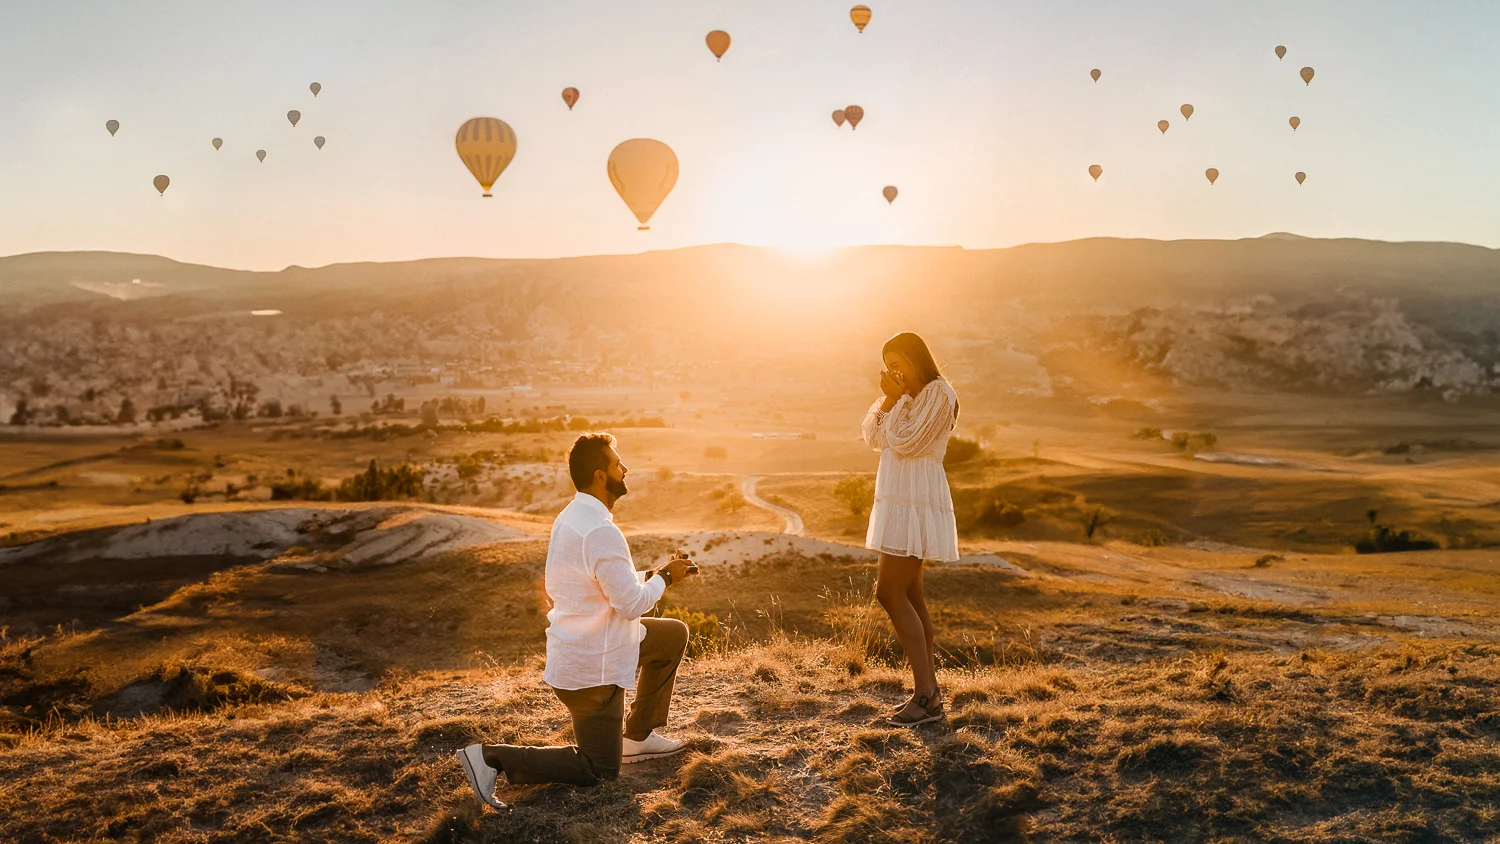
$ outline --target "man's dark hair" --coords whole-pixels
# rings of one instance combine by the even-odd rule
[[[612,435],[607,433],[589,433],[579,437],[569,451],[568,460],[570,475],[576,490],[583,491],[592,483],[594,472],[599,470],[608,471],[610,461],[605,451],[617,442]]]

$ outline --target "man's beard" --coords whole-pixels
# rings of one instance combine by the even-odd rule
[[[606,487],[606,491],[616,499],[623,497],[628,493],[628,489],[623,478],[619,480],[611,478],[607,478]]]

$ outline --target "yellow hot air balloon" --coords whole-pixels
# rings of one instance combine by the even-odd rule
[[[482,187],[484,197],[490,197],[493,184],[513,160],[517,150],[517,138],[513,130],[501,120],[494,118],[476,117],[465,122],[458,131],[455,143],[460,158]]]
[[[1170,124],[1167,120],[1164,119],[1159,121],[1157,125],[1161,133],[1165,133],[1168,129]]]
[[[217,151],[221,148],[223,143],[221,138],[217,138],[212,139],[212,145]]]
[[[170,183],[169,177],[165,175],[158,175],[153,179],[153,184],[158,191],[160,195],[163,195]]]
[[[729,34],[721,30],[715,30],[708,33],[706,37],[707,46],[717,59],[721,60],[723,55],[727,52],[731,43],[731,39]]]
[[[1097,68],[1090,70],[1090,75],[1095,83],[1099,80],[1102,74],[1101,70]]]
[[[1305,180],[1306,176],[1305,172],[1300,171],[1296,173],[1294,177],[1299,185],[1303,184]]]
[[[309,87],[314,97],[317,97],[323,87],[316,81],[311,83]]]
[[[1103,171],[1101,165],[1095,164],[1088,167],[1088,171],[1091,176],[1096,183]]]
[[[832,112],[832,118],[837,127],[842,127],[846,120],[846,112],[842,109],[837,109]]]
[[[570,111],[571,111],[581,95],[579,91],[576,87],[567,87],[562,92],[562,98]]]
[[[1185,119],[1190,119],[1194,111],[1194,107],[1190,104],[1183,104],[1180,109],[1181,112]]]
[[[120,125],[118,121],[110,118],[105,124],[107,129],[112,137],[114,136]]]
[[[862,121],[864,114],[863,108],[857,105],[845,106],[844,114],[852,129],[857,129],[858,124]]]
[[[256,156],[259,161],[263,163],[266,157],[266,151],[262,149],[255,152]]]
[[[1214,184],[1219,176],[1219,171],[1215,168],[1209,168],[1204,172],[1211,185]]]
[[[1289,119],[1289,125],[1296,131],[1300,125],[1301,122],[1299,117],[1294,116]]]
[[[671,148],[662,142],[651,139],[633,139],[620,143],[610,154],[607,165],[608,176],[617,192],[640,223],[639,230],[649,230],[648,223],[655,211],[671,192],[678,178],[678,160]]]
[[[850,17],[859,32],[862,33],[870,21],[872,16],[870,8],[864,5],[856,5],[850,11]]]
[[[317,149],[321,150],[324,146],[325,142],[325,138],[322,136],[316,136],[313,142]]]
[[[295,127],[299,121],[301,117],[300,111],[294,110],[290,110],[286,115],[292,126]]]
[[[1310,85],[1315,73],[1313,67],[1303,67],[1300,72],[1300,76],[1307,85]]]
[[[1285,46],[1278,45],[1275,49],[1275,52],[1279,60],[1283,59],[1287,51]]]
[[[882,194],[889,204],[892,204],[898,195],[898,189],[894,186],[887,186],[883,189]]]

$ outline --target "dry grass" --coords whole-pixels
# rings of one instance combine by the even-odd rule
[[[825,598],[826,636],[796,636],[780,626],[759,640],[742,639],[688,664],[679,683],[671,731],[690,740],[683,756],[628,769],[621,779],[592,790],[557,787],[502,788],[512,813],[479,812],[448,753],[472,740],[551,743],[569,739],[565,713],[539,679],[535,661],[462,671],[390,672],[370,691],[336,694],[272,683],[228,664],[235,648],[204,649],[198,662],[157,667],[148,676],[183,685],[166,709],[125,720],[57,709],[30,728],[11,728],[0,764],[0,826],[16,841],[505,841],[1089,841],[1174,840],[1335,842],[1479,840],[1500,834],[1500,646],[1469,641],[1415,639],[1363,652],[1198,649],[1159,659],[1072,659],[1048,649],[998,665],[952,663],[940,675],[952,710],[949,722],[911,730],[885,727],[880,718],[906,691],[906,674],[878,653],[864,593],[853,589]],[[0,647],[10,691],[46,640],[6,638]]]

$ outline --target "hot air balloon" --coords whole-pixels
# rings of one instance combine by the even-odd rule
[[[105,124],[107,129],[113,138],[120,125],[118,121],[110,118]]]
[[[1094,164],[1089,167],[1088,170],[1094,181],[1098,180],[1103,171],[1101,165]]]
[[[1090,75],[1096,84],[1102,74],[1101,70],[1097,68],[1090,70]]]
[[[1185,119],[1190,119],[1194,111],[1194,107],[1190,104],[1185,104],[1181,106],[1180,111]]]
[[[165,175],[157,175],[153,180],[153,184],[158,191],[160,195],[163,195],[170,183],[169,177]]]
[[[571,111],[581,95],[579,91],[576,87],[567,87],[562,92],[562,98],[570,111]]]
[[[1215,183],[1219,175],[1219,171],[1215,168],[1209,168],[1204,172],[1211,185]]]
[[[266,157],[266,151],[262,149],[255,152],[256,156],[259,161],[263,163]]]
[[[1279,60],[1283,59],[1287,51],[1285,46],[1278,45],[1275,49],[1275,52]]]
[[[517,138],[513,130],[504,122],[495,118],[471,118],[458,129],[455,144],[460,158],[482,187],[484,197],[491,197],[491,187],[515,157],[517,149]]]
[[[882,194],[889,204],[893,203],[898,194],[898,189],[894,186],[887,186],[883,189]]]
[[[300,111],[294,110],[290,110],[286,115],[292,126],[295,127],[299,121],[301,117]]]
[[[1159,121],[1157,125],[1161,133],[1165,133],[1168,129],[1170,124],[1167,120],[1164,119]]]
[[[850,19],[861,34],[871,20],[872,14],[870,8],[864,5],[856,5],[850,11]]]
[[[864,114],[863,108],[857,105],[845,106],[844,114],[852,129],[857,129],[858,124],[862,121]]]
[[[319,94],[322,88],[321,84],[317,82],[312,82],[309,87],[310,90],[315,98]]]
[[[723,55],[727,52],[731,43],[731,39],[729,34],[721,30],[713,30],[706,37],[707,46],[717,59],[721,60]]]
[[[846,112],[842,109],[837,109],[832,112],[832,118],[837,127],[842,127],[846,120]]]
[[[1299,73],[1305,84],[1309,85],[1314,76],[1314,69],[1311,67],[1303,67]]]
[[[1305,180],[1306,176],[1305,172],[1298,171],[1294,177],[1299,185],[1302,185]]]
[[[1300,125],[1301,122],[1299,117],[1294,116],[1289,119],[1289,125],[1296,131]]]
[[[212,145],[217,151],[221,148],[223,143],[222,139],[217,137],[211,140]]]
[[[316,136],[313,142],[317,149],[321,150],[325,143],[325,138],[322,136]]]
[[[620,143],[610,154],[607,165],[608,175],[617,192],[640,223],[639,230],[649,230],[649,220],[674,187],[678,174],[678,160],[671,148],[662,142],[651,139],[633,139]]]

